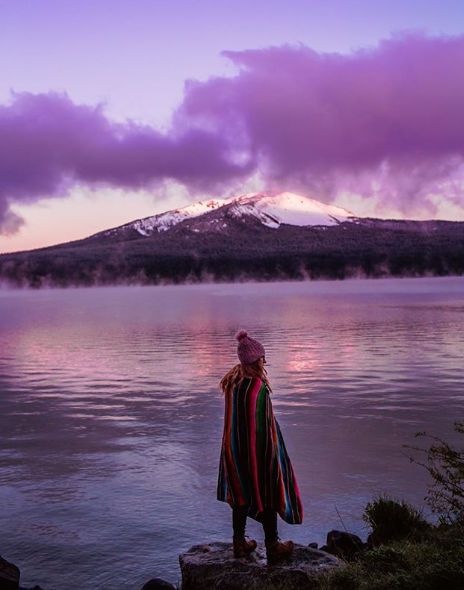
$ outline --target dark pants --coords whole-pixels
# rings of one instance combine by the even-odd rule
[[[277,512],[269,508],[265,508],[264,511],[259,513],[257,520],[262,523],[265,535],[265,541],[269,543],[276,541],[278,537],[277,524]],[[241,506],[233,509],[233,526],[234,536],[239,537],[243,536],[245,534],[246,522],[248,510],[248,506]]]

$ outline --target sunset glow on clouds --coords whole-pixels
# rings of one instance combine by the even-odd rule
[[[45,200],[53,210],[53,201],[76,203],[76,186],[95,193],[94,203],[103,203],[103,193],[115,191],[135,204],[134,215],[121,213],[119,224],[209,196],[221,197],[244,192],[243,188],[289,190],[349,208],[359,215],[464,219],[464,34],[451,36],[407,32],[380,39],[376,45],[346,53],[316,51],[303,43],[221,52],[236,70],[231,75],[216,75],[202,81],[186,80],[182,102],[177,105],[170,120],[162,129],[136,120],[117,121],[108,114],[106,105],[77,102],[65,91],[32,92],[12,90],[9,101],[0,105],[0,222],[2,251],[32,247],[62,241],[61,234],[23,247],[20,242],[33,218],[27,214]],[[84,220],[74,223],[68,238],[84,237],[92,232]],[[103,218],[95,231],[119,222]],[[92,199],[87,199],[89,216],[92,216]],[[153,195],[152,207],[147,206],[147,195]],[[180,197],[172,201],[173,187]],[[105,197],[111,210],[110,197]]]

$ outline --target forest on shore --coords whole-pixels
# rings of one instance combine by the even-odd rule
[[[375,220],[369,224],[344,223],[330,227],[306,227],[284,226],[274,230],[260,225],[238,223],[224,232],[200,232],[184,224],[146,238],[135,233],[114,238],[101,235],[61,245],[24,252],[0,255],[0,283],[5,286],[22,288],[118,285],[147,285],[213,282],[299,280],[400,277],[464,275],[464,222],[383,222]]]

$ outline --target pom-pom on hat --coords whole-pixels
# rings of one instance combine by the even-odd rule
[[[240,330],[235,336],[236,340],[238,341],[237,348],[238,357],[242,365],[250,364],[259,359],[260,357],[265,356],[265,350],[261,343],[247,335],[249,334],[244,330]]]

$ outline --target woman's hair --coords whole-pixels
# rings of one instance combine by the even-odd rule
[[[244,365],[240,364],[235,365],[222,379],[219,384],[220,388],[224,394],[237,383],[238,387],[246,378],[259,378],[265,383],[270,392],[273,392],[267,378],[267,373],[264,367],[260,368],[259,359],[252,363]]]

